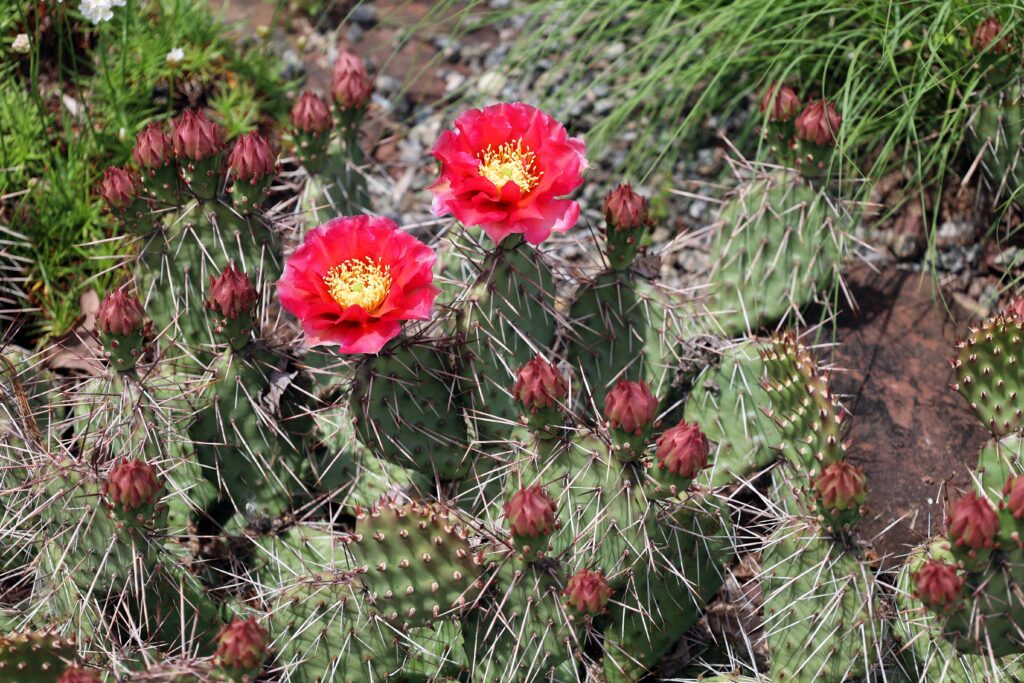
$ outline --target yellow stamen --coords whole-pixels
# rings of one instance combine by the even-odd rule
[[[535,153],[528,148],[524,147],[521,139],[502,144],[495,150],[490,144],[485,151],[479,152],[479,174],[493,183],[499,190],[509,181],[515,183],[524,194],[531,191],[538,183],[544,171],[537,171]]]
[[[390,291],[392,284],[392,279],[389,266],[382,265],[379,258],[375,261],[368,256],[364,259],[349,259],[330,268],[323,279],[332,298],[343,308],[355,305],[362,307],[366,312],[372,314],[380,308]]]

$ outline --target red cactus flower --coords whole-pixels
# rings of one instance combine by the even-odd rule
[[[823,99],[811,102],[797,118],[795,122],[797,137],[821,146],[833,145],[843,119],[832,103]]]
[[[144,311],[138,298],[134,294],[130,294],[123,289],[119,288],[108,294],[103,300],[97,313],[97,326],[100,331],[107,334],[122,336],[129,336],[141,330],[144,325]]]
[[[769,121],[787,121],[798,113],[802,105],[800,98],[792,87],[775,82],[765,90],[758,107],[762,113],[767,112]]]
[[[504,506],[504,513],[511,531],[514,536],[533,538],[550,534],[555,528],[555,515],[557,508],[554,502],[538,484],[518,490]]]
[[[240,136],[235,143],[229,158],[229,166],[235,179],[247,180],[255,182],[267,175],[272,175],[275,171],[276,153],[271,146],[262,136],[255,132],[251,132]]]
[[[849,510],[860,506],[865,502],[867,495],[866,479],[863,469],[841,459],[825,467],[815,480],[814,485],[820,504],[827,510]]]
[[[642,196],[634,192],[630,184],[624,182],[607,194],[604,203],[604,214],[608,224],[619,230],[632,230],[646,225],[648,218],[647,200]]]
[[[223,137],[220,127],[208,119],[202,111],[196,110],[185,110],[172,126],[172,143],[175,154],[180,159],[186,159],[194,161],[200,161],[219,153],[223,146]]]
[[[431,188],[434,194],[433,211],[436,216],[452,214],[464,224],[479,226],[497,243],[512,233],[521,233],[530,244],[540,244],[553,232],[564,232],[576,224],[580,208],[576,202],[558,197],[571,193],[582,184],[582,170],[587,167],[584,141],[569,137],[563,125],[538,109],[522,103],[503,103],[464,112],[455,120],[455,129],[443,132],[434,147],[433,154],[440,163],[440,177]]]
[[[291,111],[290,118],[293,125],[299,131],[311,134],[320,134],[330,129],[333,123],[329,107],[323,99],[314,93],[306,91],[297,99]]]
[[[658,408],[658,399],[652,394],[645,381],[636,381],[622,380],[606,395],[604,409],[604,417],[609,420],[612,428],[639,435],[652,425]]]
[[[125,510],[136,509],[146,504],[151,504],[155,502],[163,483],[158,480],[155,469],[150,465],[140,460],[122,460],[114,465],[110,471],[104,486],[104,493],[114,505],[121,505]]]
[[[952,607],[956,602],[961,594],[964,583],[964,579],[959,573],[956,565],[933,559],[928,559],[913,576],[916,587],[914,593],[917,598],[930,607],[936,609],[942,609]]]
[[[173,148],[170,137],[165,133],[162,123],[158,122],[149,123],[137,136],[135,146],[132,152],[132,157],[136,165],[141,169],[155,170],[169,164],[172,158]]]
[[[555,407],[568,396],[568,387],[564,377],[557,367],[540,356],[536,356],[518,369],[516,380],[512,388],[512,395],[523,407],[532,412],[545,408]]]
[[[993,548],[999,528],[998,516],[987,499],[972,492],[959,499],[955,504],[947,521],[950,539],[957,547],[965,546],[972,549]]]
[[[602,614],[613,592],[607,580],[600,571],[595,572],[586,569],[582,569],[569,578],[564,594],[567,600],[568,605],[580,613],[593,615]]]
[[[334,64],[331,90],[336,104],[342,109],[360,109],[366,106],[373,91],[373,84],[369,77],[363,60],[358,56],[350,52],[342,50]]]
[[[309,345],[339,344],[341,353],[376,353],[401,330],[401,321],[428,319],[439,290],[432,285],[435,254],[428,246],[401,230],[387,218],[362,215],[337,218],[308,232],[304,241],[288,259],[284,274],[277,284],[282,306],[300,319]]]
[[[665,431],[657,440],[655,457],[658,467],[685,478],[691,479],[708,465],[709,445],[707,438],[696,423],[689,424],[682,420],[675,426]]]
[[[973,36],[972,45],[975,49],[980,52],[985,50],[991,46],[993,52],[1008,52],[1012,51],[1012,47],[1007,36],[1000,38],[999,37],[1003,32],[1003,26],[996,17],[989,17],[980,23],[977,27]]]
[[[259,625],[253,616],[246,619],[235,619],[221,630],[217,637],[217,645],[215,656],[218,663],[231,668],[253,670],[261,666],[265,656],[268,642],[268,632]]]
[[[131,205],[138,195],[138,184],[137,179],[131,171],[118,167],[109,167],[104,170],[100,191],[101,195],[112,209],[124,209]]]
[[[1011,475],[1007,480],[1003,488],[1004,498],[1003,505],[1012,515],[1016,519],[1021,519],[1024,514],[1024,474],[1015,476]]]
[[[211,283],[208,298],[209,305],[221,315],[232,320],[236,319],[240,314],[249,312],[258,299],[258,292],[245,274],[235,268],[233,264],[229,264],[218,278],[210,277]]]
[[[61,675],[57,680],[57,683],[100,683],[101,679],[99,673],[93,670],[78,666],[69,666]]]

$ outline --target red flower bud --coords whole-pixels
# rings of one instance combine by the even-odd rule
[[[709,445],[707,438],[696,423],[688,424],[681,420],[677,425],[665,431],[657,440],[656,457],[657,466],[681,477],[691,479],[708,465]]]
[[[250,617],[244,620],[236,618],[221,630],[217,637],[217,646],[215,656],[220,665],[240,669],[254,670],[261,666],[265,656],[268,640],[268,635],[266,630],[259,626],[254,617]]]
[[[222,132],[219,126],[208,119],[202,111],[196,110],[187,110],[172,124],[172,143],[174,151],[178,159],[200,161],[219,153],[223,146]]]
[[[144,324],[144,312],[138,298],[134,294],[130,294],[120,288],[108,294],[102,302],[97,314],[97,327],[101,332],[113,335],[124,336],[129,336],[141,330]]]
[[[366,106],[373,91],[373,85],[369,78],[365,65],[360,57],[347,51],[342,51],[334,65],[332,83],[332,94],[337,105],[342,109],[360,109]]]
[[[235,179],[255,182],[267,175],[272,175],[275,171],[276,153],[271,146],[262,136],[255,132],[251,132],[241,136],[236,140],[229,158],[229,166]]]
[[[996,513],[987,499],[972,492],[959,499],[954,505],[948,520],[949,536],[954,545],[958,547],[965,546],[972,549],[992,548],[994,544],[999,528],[999,521]]]
[[[634,192],[630,184],[624,182],[607,194],[604,201],[604,211],[606,220],[609,225],[619,230],[632,230],[646,225],[648,219],[647,200],[642,196]]]
[[[826,466],[815,480],[814,485],[821,506],[827,511],[841,511],[859,508],[865,501],[867,496],[866,478],[862,468],[841,460]]]
[[[108,474],[104,487],[104,493],[114,505],[121,505],[125,510],[136,509],[146,504],[154,503],[163,484],[158,480],[154,467],[140,460],[122,460],[115,464]]]
[[[311,134],[319,134],[325,132],[331,128],[333,123],[329,107],[323,99],[314,93],[308,91],[302,93],[293,106],[290,116],[292,124],[299,131]]]
[[[916,586],[914,593],[916,597],[928,606],[935,609],[951,608],[956,602],[961,594],[964,583],[963,577],[959,575],[957,566],[940,560],[928,559],[913,576]]]
[[[980,23],[977,27],[973,36],[972,45],[975,49],[980,52],[985,50],[991,46],[993,52],[1008,52],[1012,51],[1012,47],[1007,36],[1000,38],[999,37],[1003,32],[1003,25],[994,17],[989,17]],[[997,43],[993,44],[998,39]]]
[[[1024,321],[1024,293],[1014,298],[1009,305],[1006,312],[1011,316],[1015,317],[1016,319]]]
[[[240,314],[249,312],[258,299],[258,293],[246,275],[235,268],[233,264],[229,264],[217,279],[211,277],[211,284],[208,301],[210,306],[221,315],[232,320],[236,319]]]
[[[149,123],[137,136],[135,146],[132,152],[132,157],[139,168],[153,170],[163,167],[172,161],[173,149],[170,137],[165,133],[162,123],[158,122]]]
[[[633,434],[641,434],[653,423],[658,406],[658,400],[653,395],[644,381],[637,382],[626,380],[622,380],[605,396],[604,415],[609,421],[612,427]]]
[[[787,121],[797,114],[802,106],[802,102],[794,89],[789,86],[775,82],[765,90],[760,102],[759,108],[762,113],[767,112],[769,121]]]
[[[104,172],[100,193],[109,206],[114,209],[125,209],[138,197],[138,185],[136,177],[131,171],[118,167],[108,167]]]
[[[57,683],[101,683],[100,674],[96,671],[78,666],[71,666],[65,670],[57,680]]]
[[[842,117],[831,103],[823,99],[811,102],[797,118],[795,124],[798,137],[820,146],[828,146],[834,143],[842,121]]]
[[[540,409],[554,407],[567,398],[568,394],[568,387],[565,379],[556,366],[538,355],[517,370],[517,378],[512,388],[512,395],[518,401],[530,412],[535,412]]]
[[[512,534],[516,536],[534,538],[550,534],[555,528],[555,519],[556,505],[539,484],[518,490],[504,506],[504,513],[509,525]]]
[[[1004,498],[1003,505],[1012,515],[1016,519],[1021,519],[1024,514],[1024,474],[1015,476],[1011,475],[1007,480],[1003,488]]]
[[[599,571],[595,572],[586,569],[582,569],[569,578],[564,594],[567,600],[568,605],[580,613],[594,615],[602,613],[613,592],[603,574]]]

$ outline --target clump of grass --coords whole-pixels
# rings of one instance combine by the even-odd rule
[[[261,42],[240,46],[204,0],[128,0],[125,7],[115,8],[112,20],[93,26],[78,15],[75,2],[49,3],[20,2],[0,20],[0,34],[28,33],[31,38],[31,54],[15,55],[9,43],[2,45],[3,65],[0,71],[0,188],[0,223],[27,237],[29,244],[10,248],[16,257],[30,259],[23,307],[36,313],[26,331],[29,337],[59,334],[69,328],[79,315],[79,296],[89,286],[104,291],[123,275],[118,269],[122,255],[114,221],[105,215],[96,187],[106,165],[127,163],[136,133],[150,120],[167,118],[190,106],[210,106],[222,119],[231,137],[288,114],[282,62]],[[182,63],[169,62],[167,56],[176,47],[185,54]]]

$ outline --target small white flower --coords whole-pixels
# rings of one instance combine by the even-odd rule
[[[31,48],[29,37],[25,32],[17,35],[12,44],[12,48],[16,53],[25,54],[29,53]]]
[[[81,0],[79,6],[79,11],[84,15],[86,19],[95,24],[110,20],[113,16],[112,7],[124,7],[126,0]]]
[[[176,47],[169,51],[166,56],[166,61],[169,66],[174,67],[179,66],[184,61],[185,55],[183,49],[179,47]]]

